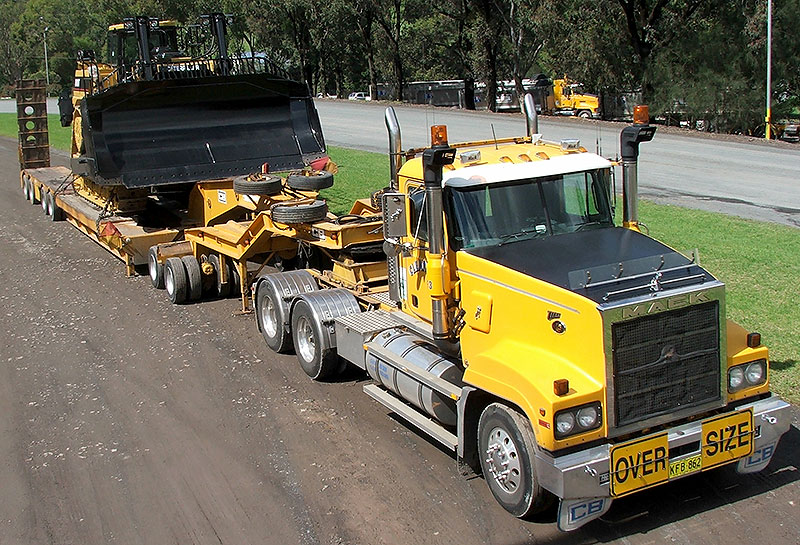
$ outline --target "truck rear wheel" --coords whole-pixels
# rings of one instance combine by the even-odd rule
[[[188,280],[186,271],[182,259],[177,257],[167,258],[164,271],[164,280],[167,293],[170,299],[173,304],[181,304],[186,301],[188,289]]]
[[[577,115],[582,118],[587,119],[591,118],[591,112],[588,110],[580,110]]]
[[[271,349],[277,352],[288,352],[292,346],[292,339],[290,331],[290,304],[292,299],[299,294],[316,291],[318,287],[313,276],[307,270],[296,270],[292,271],[265,275],[256,280],[255,312],[259,329],[267,344]]]
[[[533,459],[535,452],[535,439],[528,420],[517,411],[499,403],[493,403],[486,407],[480,418],[478,428],[478,453],[484,477],[494,497],[505,509],[518,518],[524,518],[540,513],[552,504],[555,497],[539,485]]]
[[[322,380],[335,374],[340,368],[336,349],[325,349],[322,340],[322,325],[315,317],[310,305],[305,300],[301,299],[293,306],[291,319],[292,327],[292,336],[296,353],[301,366],[305,373],[314,380]]]

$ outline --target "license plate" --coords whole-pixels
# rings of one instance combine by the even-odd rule
[[[702,454],[696,454],[696,455],[683,459],[670,462],[669,469],[669,478],[672,479],[684,476],[702,470]]]
[[[753,449],[754,433],[752,409],[747,409],[742,411],[708,420],[702,423],[702,469],[705,470],[750,455]]]
[[[612,448],[610,453],[611,463],[611,494],[615,497],[619,497],[635,491],[656,485],[669,479],[668,452],[668,437],[667,433],[657,435],[618,445]]]

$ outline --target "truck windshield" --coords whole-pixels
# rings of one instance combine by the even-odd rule
[[[471,185],[464,187],[448,186],[445,202],[451,246],[455,249],[469,248],[503,244],[525,239],[569,233],[581,230],[613,226],[607,191],[608,170],[594,170],[589,171],[499,183]]]

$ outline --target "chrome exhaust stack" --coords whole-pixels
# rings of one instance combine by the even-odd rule
[[[647,106],[634,106],[634,124],[626,127],[622,130],[620,138],[620,146],[622,158],[623,194],[623,227],[638,229],[639,218],[638,211],[638,165],[639,143],[651,141],[657,128],[649,124],[649,114]]]
[[[390,186],[393,191],[398,191],[399,187],[398,174],[403,163],[402,150],[401,133],[399,123],[395,111],[393,107],[388,107],[385,112],[385,121],[389,136],[389,145],[390,173],[391,179]]]
[[[538,115],[536,110],[534,97],[529,93],[527,93],[524,98],[523,103],[523,108],[526,118],[526,128],[528,137],[533,138],[533,134],[539,134],[538,121]]]

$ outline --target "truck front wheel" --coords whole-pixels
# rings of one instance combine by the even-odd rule
[[[494,497],[505,509],[518,518],[525,518],[544,511],[551,505],[554,497],[539,484],[533,460],[535,449],[534,436],[529,423],[525,417],[517,411],[499,403],[493,403],[486,407],[480,418],[478,428],[478,444],[481,467],[485,479]]]

